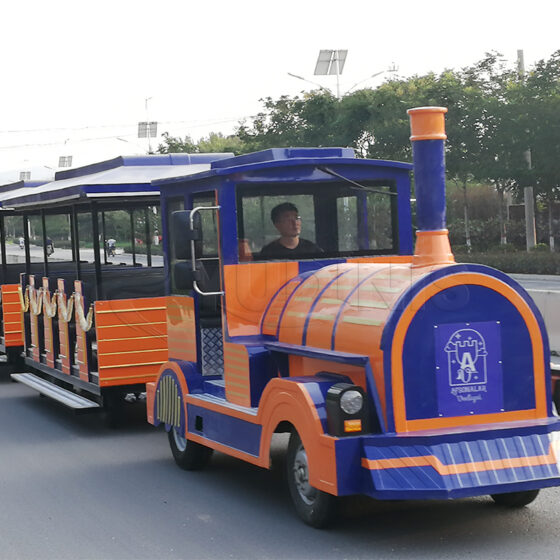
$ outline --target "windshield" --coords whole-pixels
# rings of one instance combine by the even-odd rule
[[[382,254],[392,254],[398,252],[395,185],[392,181],[368,181],[360,188],[346,183],[255,185],[238,188],[238,237],[245,250],[240,255],[240,260],[274,260],[356,256]]]

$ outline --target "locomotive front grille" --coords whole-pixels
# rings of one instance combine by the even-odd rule
[[[174,379],[170,376],[166,376],[161,379],[157,392],[157,419],[161,422],[178,427],[180,426],[181,408],[181,397],[178,388]]]

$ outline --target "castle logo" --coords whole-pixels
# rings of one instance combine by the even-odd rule
[[[468,328],[455,331],[449,338],[444,349],[448,357],[448,365],[449,385],[452,386],[486,383],[487,379],[486,362],[487,353],[485,340],[481,333],[474,329]]]
[[[439,416],[454,416],[491,413],[503,411],[503,396],[500,323],[495,321],[486,322],[444,324],[434,325],[436,374]]]

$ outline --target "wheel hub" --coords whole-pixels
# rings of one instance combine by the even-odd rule
[[[187,439],[180,435],[177,428],[176,427],[172,427],[173,436],[175,444],[178,450],[181,452],[185,451],[187,444]]]
[[[295,457],[293,469],[295,484],[298,492],[302,500],[309,505],[313,504],[317,497],[317,490],[309,484],[309,476],[307,455],[303,446],[300,446]]]

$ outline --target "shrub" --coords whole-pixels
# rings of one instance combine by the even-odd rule
[[[468,254],[463,254],[457,253],[455,256],[457,262],[464,263],[475,263],[490,266],[507,273],[530,274],[560,274],[560,254],[547,252],[535,251],[530,252],[522,251],[515,252],[503,252],[481,253],[475,252]]]

